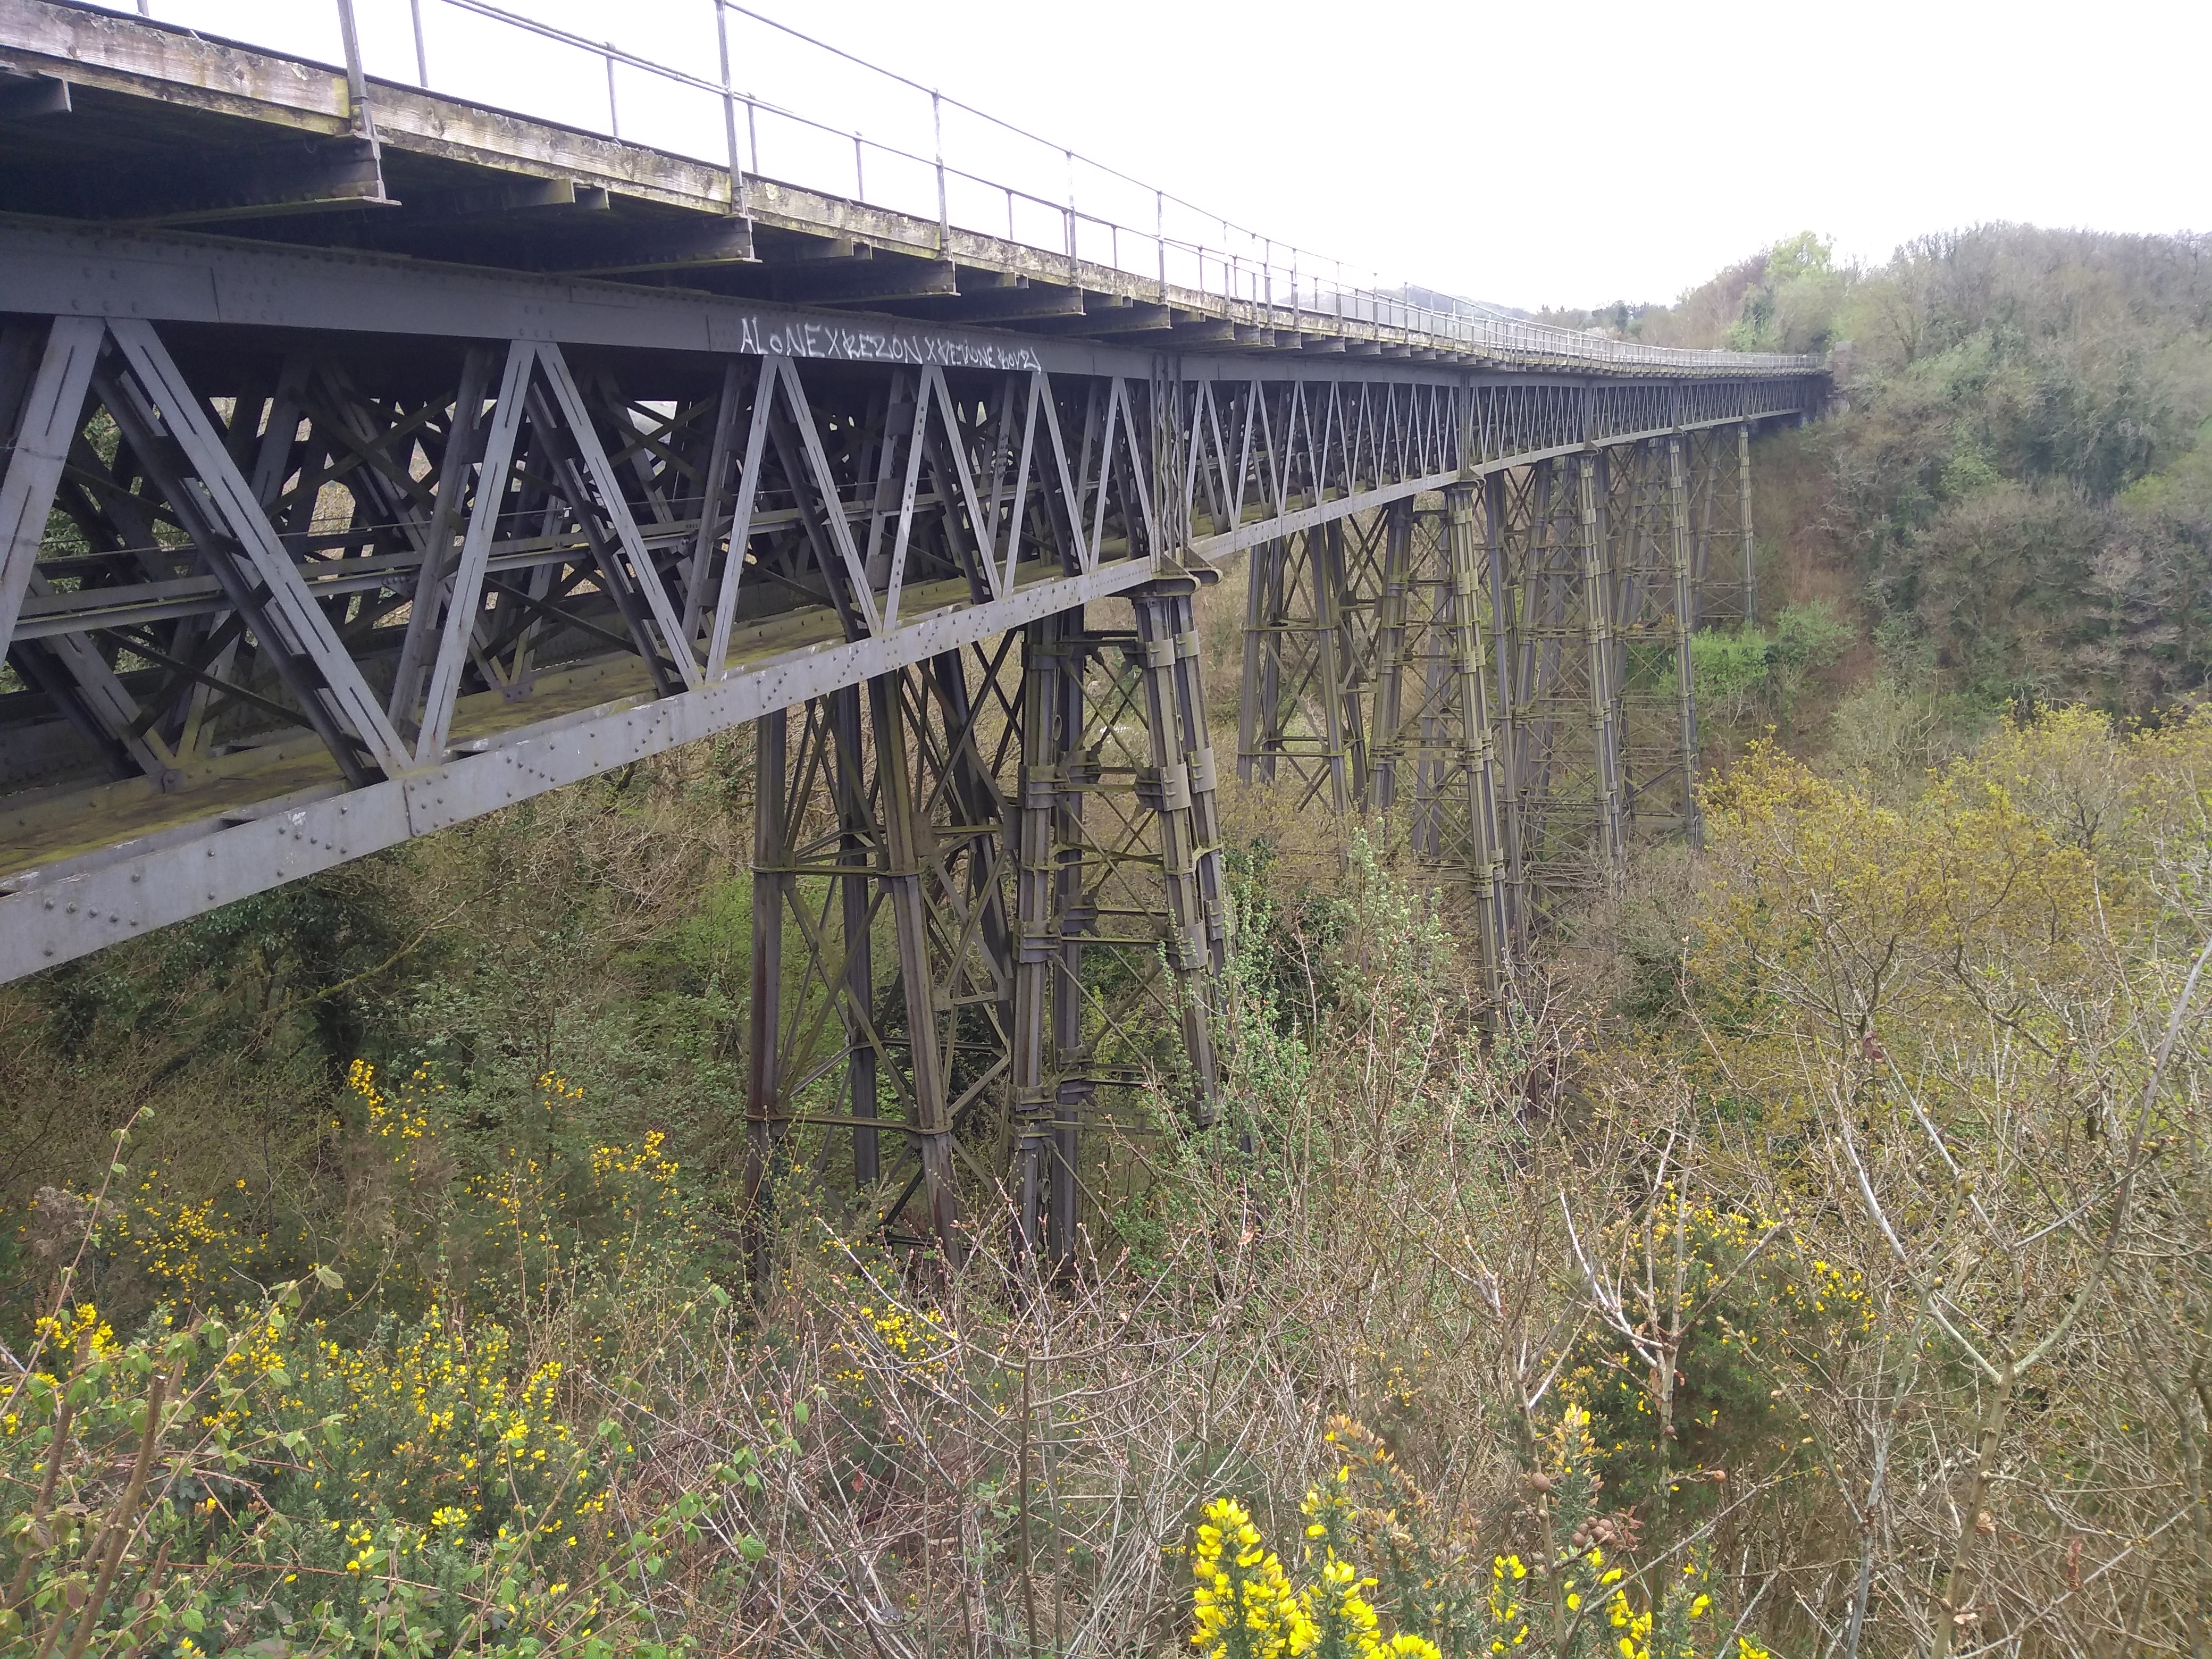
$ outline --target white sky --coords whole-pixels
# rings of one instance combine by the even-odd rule
[[[1831,5],[1686,0],[1667,6],[1600,0],[1542,10],[1480,0],[1426,7],[1137,0],[1080,6],[1024,0],[748,0],[758,9],[1274,237],[1345,260],[1346,270],[1530,307],[1670,298],[1732,259],[1805,228],[1835,236],[1842,254],[1878,261],[1911,235],[2000,218],[2117,230],[2212,229],[2212,0],[2109,0],[2094,6],[2033,0],[1855,0]],[[422,0],[433,87],[605,130],[605,64]],[[737,85],[833,125],[929,153],[928,100],[836,66],[733,17]],[[709,0],[502,0],[514,9],[718,80]],[[155,17],[335,58],[334,0],[151,0]],[[623,71],[617,77],[624,135],[707,155],[722,146],[716,100]],[[949,117],[948,161],[1064,201],[1066,161]],[[762,117],[762,171],[850,193],[853,146]],[[413,79],[407,0],[356,0],[371,72]],[[868,196],[934,215],[933,176],[869,151]],[[1079,172],[1079,206],[1149,231],[1152,197]],[[1004,199],[969,185],[954,204],[954,220],[1004,231]],[[1058,219],[1043,207],[1017,204],[1024,238],[1059,245]],[[1156,256],[1131,240],[1120,254],[1135,270]],[[1170,234],[1206,236],[1186,213]]]

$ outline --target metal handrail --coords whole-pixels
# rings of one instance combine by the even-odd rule
[[[1367,327],[1391,343],[1582,362],[1805,371],[1815,360],[1800,356],[1654,346],[1515,319],[1476,317],[1415,303],[1402,287],[1346,285],[1343,263],[1265,236],[1181,197],[731,0],[712,0],[721,69],[719,81],[556,27],[485,0],[428,1],[599,58],[605,66],[608,134],[619,139],[622,124],[616,71],[617,65],[719,100],[723,115],[723,155],[694,156],[727,167],[734,211],[750,212],[751,184],[763,178],[758,128],[763,114],[852,145],[853,199],[867,204],[867,155],[930,170],[935,179],[940,251],[951,245],[952,185],[970,184],[1005,198],[1007,241],[1067,259],[1072,283],[1085,264],[1154,280],[1163,304],[1173,295],[1170,264],[1194,276],[1182,289],[1265,315],[1264,325],[1299,329],[1306,319]],[[929,99],[935,153],[927,155],[804,113],[738,88],[732,80],[728,19],[732,13]],[[948,161],[943,150],[943,112],[949,107],[1063,160],[1068,182],[1064,203]],[[1075,187],[1078,166],[1152,196],[1156,223],[1147,230],[1080,205]],[[1018,203],[1059,217],[1061,238],[1057,248],[1020,233]],[[433,91],[422,0],[408,0],[417,82]],[[354,0],[333,0],[349,75],[360,75]],[[1170,206],[1221,233],[1218,244],[1168,232]],[[1085,227],[1108,241],[1106,260],[1080,252]],[[1123,253],[1125,238],[1135,253],[1152,252],[1149,269],[1133,270]],[[805,179],[777,180],[842,194]],[[129,9],[120,0],[94,0],[108,10]],[[139,14],[151,15],[154,0],[134,0]]]

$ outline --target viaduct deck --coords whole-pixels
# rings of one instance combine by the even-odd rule
[[[1011,1128],[1024,1233],[1066,1249],[1076,1224],[1075,1135],[1102,1089],[1161,1073],[1085,1000],[1085,967],[1119,951],[1174,1019],[1201,1120],[1212,1097],[1205,985],[1228,948],[1212,757],[1190,601],[1219,562],[1249,550],[1237,765],[1337,805],[1408,811],[1418,850],[1473,880],[1495,970],[1577,871],[1618,858],[1636,822],[1695,830],[1691,629],[1748,607],[1750,434],[1816,411],[1824,381],[1804,360],[1641,348],[1221,261],[1170,240],[1094,259],[1072,207],[1058,250],[954,223],[941,159],[934,218],[761,175],[736,138],[754,103],[714,88],[730,138],[720,165],[365,76],[316,64],[63,0],[0,0],[0,975],[16,977],[707,735],[750,723],[759,773],[750,1095],[762,1180],[797,1125],[851,1136],[857,1182],[899,1183],[875,1126],[900,1130],[911,1170],[884,1224],[922,1192],[931,1233],[954,1238],[964,1127],[989,1101]]]

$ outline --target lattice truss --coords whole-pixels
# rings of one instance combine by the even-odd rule
[[[170,791],[291,761],[303,783],[333,771],[349,787],[420,770],[527,716],[541,718],[632,690],[668,696],[711,683],[742,659],[834,639],[880,638],[932,609],[1003,599],[1035,579],[1095,570],[1102,559],[1151,561],[1162,548],[1149,499],[1148,385],[1116,377],[1053,383],[1042,373],[957,379],[939,369],[844,374],[777,356],[664,368],[647,398],[626,390],[615,368],[533,341],[383,358],[307,348],[271,355],[175,350],[148,324],[60,321],[51,331],[11,324],[0,336],[0,400],[18,434],[7,483],[19,523],[50,503],[58,516],[9,584],[8,665],[51,716],[9,732],[1,781],[15,789],[102,773]]]
[[[847,1159],[872,1230],[960,1240],[963,1218],[1012,1205],[1017,1245],[1064,1258],[1103,1207],[1113,1145],[1158,1132],[1152,1101],[1184,1096],[1194,1124],[1210,1122],[1217,1080],[1209,1004],[1211,980],[1225,964],[1229,924],[1188,578],[1167,578],[1132,595],[1127,629],[1088,629],[1083,612],[1062,612],[999,641],[839,690],[758,720],[748,1103],[750,1187],[764,1215],[777,1188],[801,1168],[825,1174]]]
[[[1693,592],[1700,609],[1692,625],[1717,627],[1757,623],[1758,615],[1752,506],[1752,472],[1748,426],[1732,425],[1691,430],[1682,434],[1688,491],[1687,511]]]
[[[1424,380],[1414,368],[1401,381],[1378,369],[1372,377],[1314,380],[1197,377],[1159,387],[1157,403],[1177,409],[1174,423],[1158,428],[1163,475],[1180,480],[1179,488],[1162,487],[1160,510],[1194,544],[1217,556],[1275,534],[1267,526],[1326,503],[1404,492],[1406,485],[1437,489],[1515,457],[1640,441],[1672,434],[1698,434],[1709,459],[1715,428],[1730,434],[1766,409],[1772,390],[1727,383],[1497,382],[1461,385]],[[1699,477],[1709,483],[1718,475],[1707,464]],[[1741,477],[1747,488],[1747,448]]]
[[[1503,972],[1532,933],[1566,903],[1606,883],[1637,835],[1697,835],[1697,719],[1687,640],[1696,627],[1741,619],[1748,592],[1748,444],[1741,426],[1669,433],[1485,471],[1476,481],[1256,544],[1249,560],[1238,764],[1243,780],[1289,785],[1304,803],[1395,813],[1417,857],[1470,878],[1493,972]]]

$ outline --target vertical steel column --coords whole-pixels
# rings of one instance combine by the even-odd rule
[[[1279,588],[1286,545],[1279,539],[1255,545],[1247,555],[1247,606],[1239,715],[1238,776],[1243,783],[1275,781],[1275,761],[1273,750],[1262,753],[1263,727],[1272,728],[1279,685],[1279,633],[1274,626],[1279,606],[1273,598]]]
[[[1091,1115],[1097,1085],[1091,1077],[1070,1073],[1084,1056],[1083,939],[1095,928],[1096,913],[1085,903],[1084,862],[1087,853],[1084,817],[1085,786],[1095,781],[1085,756],[1085,680],[1090,658],[1083,611],[1079,606],[1057,618],[1060,653],[1051,712],[1054,733],[1052,750],[1057,776],[1057,802],[1051,818],[1050,855],[1054,866],[1050,897],[1057,951],[1051,974],[1049,1081],[1052,1088],[1052,1164],[1045,1243],[1055,1263],[1065,1267],[1073,1257],[1079,1215],[1080,1142],[1083,1126]]]
[[[863,744],[860,687],[837,688],[829,695],[835,789],[841,831],[838,864],[854,873],[838,877],[844,952],[842,1004],[847,1037],[848,1088],[852,1118],[852,1145],[855,1188],[870,1188],[882,1177],[878,1132],[868,1124],[879,1115],[878,1054],[873,1029],[872,909],[868,784]]]
[[[1030,625],[1025,633],[1022,708],[1023,745],[1017,841],[1014,1022],[1010,1035],[1010,1079],[1015,1127],[1014,1170],[1016,1207],[1012,1247],[1018,1256],[1035,1249],[1043,1240],[1048,1174],[1046,1161],[1054,1098],[1048,1061],[1046,1021],[1051,1006],[1059,952],[1053,924],[1056,883],[1055,830],[1063,749],[1058,717],[1061,669],[1059,618],[1049,617]]]
[[[1559,811],[1555,810],[1565,766],[1559,726],[1570,702],[1566,685],[1571,675],[1566,635],[1581,623],[1568,615],[1580,580],[1571,466],[1547,459],[1537,463],[1532,481],[1528,539],[1523,567],[1522,647],[1515,681],[1528,715],[1522,728],[1522,763],[1519,769],[1519,814],[1528,924],[1533,928],[1540,906],[1548,914],[1555,897]]]
[[[1737,428],[1738,493],[1742,575],[1744,587],[1743,616],[1746,625],[1755,625],[1758,613],[1753,535],[1749,422],[1743,422]]]
[[[1525,945],[1525,875],[1522,856],[1521,795],[1522,748],[1519,709],[1521,698],[1519,605],[1524,590],[1518,574],[1508,571],[1509,544],[1506,522],[1511,513],[1511,479],[1503,472],[1489,474],[1482,485],[1486,573],[1491,605],[1492,655],[1497,677],[1497,782],[1503,876],[1501,918],[1508,962],[1515,961]]]
[[[1703,625],[1705,617],[1715,611],[1707,588],[1714,485],[1711,433],[1702,430],[1687,434],[1687,472],[1692,521],[1691,562],[1692,589],[1700,610],[1692,623],[1693,629]]]
[[[1080,609],[1043,619],[1025,632],[1018,840],[1014,1020],[1010,1067],[1017,1129],[1015,1248],[1018,1255],[1040,1249],[1063,1264],[1073,1253],[1078,1218],[1079,1133],[1095,1086],[1088,1078],[1071,1074],[1082,1052],[1082,939],[1090,924],[1084,905],[1083,787],[1087,780],[1082,757],[1086,647]]]
[[[1606,486],[1600,475],[1606,459],[1602,453],[1583,454],[1577,466],[1579,524],[1589,671],[1590,721],[1595,762],[1596,804],[1601,853],[1611,872],[1617,873],[1626,856],[1626,834],[1617,678],[1618,642],[1613,621],[1614,579],[1604,507]]]
[[[1178,637],[1194,632],[1188,624],[1194,577],[1168,576],[1130,592],[1139,647],[1146,714],[1150,732],[1152,778],[1146,781],[1139,797],[1156,789],[1161,860],[1168,903],[1170,965],[1174,969],[1185,1043],[1200,1091],[1201,1121],[1210,1121],[1218,1073],[1206,987],[1216,968],[1217,941],[1209,938],[1209,921],[1199,878],[1202,844],[1194,823],[1192,761],[1211,746],[1192,741],[1183,717],[1188,675],[1179,672]],[[1206,846],[1203,856],[1218,860],[1218,849]]]
[[[1469,865],[1475,893],[1480,948],[1486,990],[1493,1005],[1498,1000],[1509,965],[1498,880],[1502,868],[1496,780],[1488,703],[1482,671],[1484,649],[1480,613],[1480,580],[1472,498],[1480,486],[1452,485],[1446,489],[1446,560],[1449,574],[1452,653],[1460,723],[1461,767],[1467,795]]]
[[[1175,652],[1173,686],[1177,748],[1188,767],[1195,872],[1204,924],[1201,948],[1212,973],[1225,971],[1233,926],[1222,865],[1222,839],[1218,792],[1218,771],[1206,717],[1200,647],[1195,623],[1194,594],[1202,579],[1173,577],[1162,580],[1169,599],[1167,615],[1172,627]]]
[[[1692,574],[1688,496],[1680,434],[1668,438],[1668,493],[1671,536],[1671,562],[1674,590],[1674,629],[1682,750],[1684,832],[1692,848],[1703,846],[1702,825],[1697,793],[1698,744],[1691,639],[1696,599]]]
[[[957,1230],[957,1216],[945,1057],[938,1042],[937,1002],[931,968],[922,869],[929,832],[924,806],[916,798],[910,769],[903,670],[871,678],[869,700],[880,781],[886,867],[881,876],[892,909],[907,1023],[915,1115],[914,1126],[931,1230],[956,1263],[964,1254]]]
[[[1402,702],[1403,657],[1407,624],[1407,583],[1412,544],[1413,505],[1410,499],[1395,502],[1387,510],[1383,563],[1376,634],[1376,680],[1370,748],[1371,780],[1367,805],[1377,811],[1389,811],[1395,804]]]
[[[744,1189],[749,1249],[757,1297],[767,1293],[775,1166],[781,1129],[780,1050],[783,981],[782,922],[787,883],[787,830],[797,805],[789,799],[787,748],[788,711],[780,710],[756,720],[755,819],[746,1106],[747,1144]]]
[[[1314,647],[1324,714],[1325,763],[1330,781],[1332,811],[1340,815],[1346,811],[1354,793],[1353,781],[1347,776],[1346,732],[1340,621],[1344,592],[1341,521],[1334,520],[1307,532],[1307,574],[1312,585],[1315,623]]]

